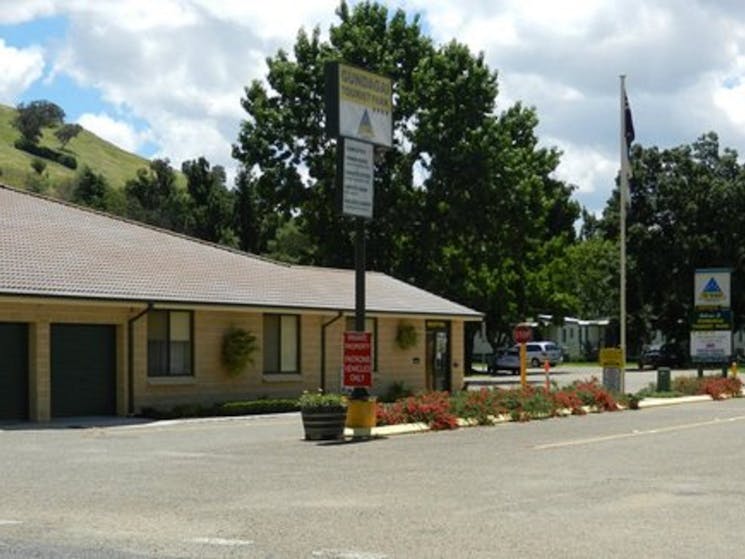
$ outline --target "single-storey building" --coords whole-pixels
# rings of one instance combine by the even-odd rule
[[[231,400],[300,395],[303,390],[341,391],[342,346],[343,330],[353,330],[355,271],[285,264],[0,185],[0,419],[44,421],[54,417],[134,414],[146,407],[165,408],[182,403],[208,403]],[[373,333],[373,393],[383,393],[393,382],[402,382],[413,390],[461,388],[463,381],[464,322],[481,320],[482,314],[381,273],[366,273],[366,328]],[[252,361],[238,375],[229,375],[220,356],[225,333],[236,327],[255,336],[256,348]],[[396,343],[402,329],[407,331],[408,344]]]

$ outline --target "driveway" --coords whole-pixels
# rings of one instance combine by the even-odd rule
[[[401,436],[356,443],[311,443],[303,441],[299,414],[97,427],[78,422],[74,429],[0,428],[0,558],[241,558],[402,559],[526,557],[603,558],[627,557],[732,558],[745,546],[745,534],[739,529],[745,513],[745,481],[739,473],[745,460],[745,446],[737,444],[745,428],[745,399],[641,410]]]

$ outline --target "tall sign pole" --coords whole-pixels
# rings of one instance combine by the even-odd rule
[[[355,224],[355,331],[362,334],[365,330],[365,220],[373,219],[374,171],[374,146],[392,147],[392,83],[390,79],[341,62],[329,62],[325,68],[326,92],[326,121],[328,135],[337,138],[337,180],[339,208],[343,215],[353,216]],[[372,385],[372,357],[367,355],[368,374],[344,375],[344,385],[352,389],[352,398],[367,398],[367,390]],[[365,360],[364,356],[356,355],[355,360],[359,363]],[[366,345],[369,353],[371,345]]]

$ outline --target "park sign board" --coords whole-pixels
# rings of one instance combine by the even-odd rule
[[[344,137],[386,147],[392,147],[392,79],[374,74],[362,69],[340,62],[327,62],[325,69],[326,91],[325,97],[326,105],[326,125],[328,135],[334,137]]]
[[[732,352],[732,325],[731,298],[731,270],[724,268],[695,269],[694,282],[694,315],[691,323],[690,338],[690,353],[692,361],[696,363],[722,364],[728,362]]]

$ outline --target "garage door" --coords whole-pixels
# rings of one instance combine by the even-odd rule
[[[52,324],[51,330],[51,412],[53,417],[63,417],[93,415],[114,415],[116,411],[116,350],[115,325]]]
[[[27,324],[9,323],[0,323],[0,420],[28,420],[28,328]]]

